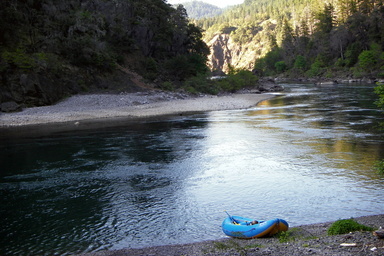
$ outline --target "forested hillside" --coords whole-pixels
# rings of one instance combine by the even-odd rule
[[[156,80],[160,84],[165,81],[182,81],[201,72],[206,71],[206,56],[209,50],[203,41],[200,28],[189,22],[185,9],[180,6],[174,8],[164,0],[116,0],[112,1],[96,0],[31,0],[27,1],[17,0],[0,1],[0,103],[10,102],[27,106],[51,104],[67,95],[94,88],[122,87],[125,91],[141,89],[137,73],[149,81]]]
[[[229,59],[225,62],[236,67],[244,67],[257,70],[261,75],[274,75],[282,73],[293,76],[322,77],[344,76],[361,77],[365,76],[384,77],[384,11],[383,0],[336,0],[332,1],[310,0],[246,0],[244,4],[228,10],[220,16],[198,20],[197,24],[207,31],[204,39],[208,42],[220,33],[222,41],[227,36],[225,43],[237,46],[232,54],[247,55],[247,58],[236,57],[241,63],[232,63]],[[211,46],[218,41],[210,42]],[[218,67],[227,70],[226,66]]]
[[[220,8],[214,5],[209,4],[201,1],[192,1],[190,2],[186,2],[182,4],[187,11],[188,15],[189,18],[194,19],[200,19],[209,17],[213,17],[219,15],[224,11]]]

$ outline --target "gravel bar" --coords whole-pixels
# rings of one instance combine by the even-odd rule
[[[316,255],[349,256],[384,256],[384,239],[380,239],[374,236],[372,232],[354,232],[342,235],[327,235],[327,229],[333,222],[299,226],[290,228],[287,233],[287,237],[275,235],[274,237],[267,238],[247,239],[247,240],[231,238],[226,238],[214,241],[205,241],[191,244],[169,245],[135,249],[130,248],[118,250],[108,250],[84,254],[81,256],[148,256],[152,255],[163,256],[179,256],[183,255],[188,256],[252,256],[271,255],[275,256],[279,255],[288,256]],[[354,218],[359,223],[376,229],[384,225],[384,215],[374,215]]]

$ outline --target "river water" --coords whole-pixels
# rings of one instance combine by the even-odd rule
[[[43,255],[80,253],[108,249],[135,248],[225,238],[220,226],[226,216],[224,209],[232,214],[260,219],[283,218],[292,226],[383,213],[384,177],[373,171],[373,163],[384,157],[384,132],[378,130],[379,123],[384,121],[384,112],[375,109],[373,87],[369,85],[341,85],[328,87],[300,84],[289,84],[283,93],[248,110],[220,111],[136,122],[117,127],[78,132],[64,132],[46,136],[0,140],[0,206],[0,255]]]

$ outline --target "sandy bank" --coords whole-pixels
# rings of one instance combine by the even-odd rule
[[[141,118],[145,118],[168,115],[176,115],[188,113],[235,109],[244,109],[252,107],[261,101],[273,97],[273,94],[235,94],[223,96],[210,96],[192,97],[187,95],[175,93],[161,92],[157,92],[110,94],[75,95],[55,105],[40,107],[28,108],[16,113],[4,113],[0,114],[0,129],[12,129],[24,127],[50,125],[53,127],[65,129],[80,129],[83,125],[87,126],[94,124],[110,123],[114,121]]]

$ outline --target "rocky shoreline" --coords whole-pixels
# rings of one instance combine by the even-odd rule
[[[214,241],[206,241],[192,244],[170,245],[136,249],[126,249],[110,251],[103,251],[92,253],[83,254],[83,256],[121,256],[126,255],[135,256],[154,255],[163,256],[167,255],[214,256],[228,256],[247,255],[251,256],[266,255],[288,255],[292,256],[311,255],[361,256],[372,255],[379,256],[384,255],[384,239],[379,239],[370,232],[354,232],[342,235],[327,235],[327,230],[333,222],[299,226],[290,228],[287,233],[269,238],[250,239],[246,240],[229,238],[222,239]],[[359,223],[376,229],[384,225],[384,215],[374,215],[354,218]]]

